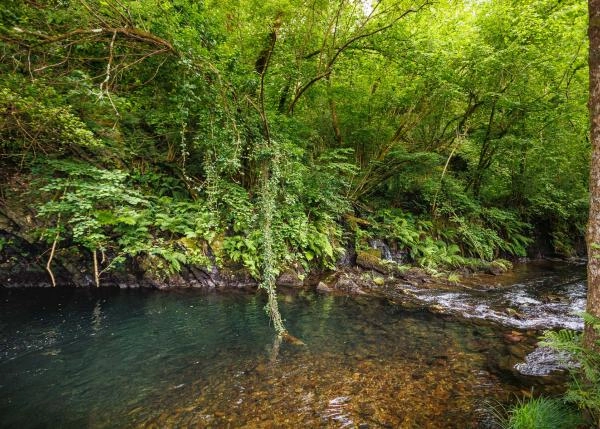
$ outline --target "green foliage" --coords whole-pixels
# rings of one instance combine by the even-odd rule
[[[224,238],[223,248],[228,258],[235,262],[241,262],[253,277],[260,278],[260,270],[262,259],[261,255],[259,251],[260,235],[258,231],[256,231],[249,236],[244,236],[236,235]]]
[[[370,218],[373,230],[370,234],[379,237],[386,237],[400,248],[406,249],[413,260],[423,267],[433,269],[437,267],[456,268],[462,266],[470,266],[479,267],[479,263],[469,258],[473,256],[483,261],[491,261],[501,252],[522,257],[525,253],[525,247],[532,241],[521,233],[527,226],[518,220],[512,213],[495,208],[490,209],[481,209],[481,218],[471,218],[469,222],[463,217],[454,215],[442,223],[437,219],[429,220],[427,216],[416,217],[399,209],[382,209]],[[506,235],[508,239],[501,238],[501,234]]]
[[[54,88],[43,84],[26,85],[26,80],[18,76],[9,75],[0,78],[0,110],[9,114],[0,115],[0,127],[3,131],[3,138],[0,143],[0,153],[9,158],[22,167],[31,163],[37,156],[50,153],[61,154],[69,154],[78,149],[95,150],[102,148],[102,142],[93,134],[85,123],[75,114],[70,106],[65,106],[61,97]]]
[[[440,240],[435,241],[429,237],[428,237],[417,247],[411,249],[411,254],[418,263],[421,266],[425,268],[435,268],[438,266],[451,267],[455,268],[464,264],[464,260],[460,255],[460,250],[458,246],[454,244],[448,245]]]
[[[168,275],[179,271],[183,264],[207,265],[209,261],[199,246],[198,240],[209,241],[214,237],[217,225],[208,211],[200,205],[188,202],[174,202],[171,198],[147,196],[136,190],[127,173],[117,170],[105,170],[81,163],[55,161],[42,166],[46,172],[54,172],[54,176],[44,180],[45,184],[39,190],[45,195],[54,195],[52,199],[38,206],[38,215],[55,225],[42,230],[42,236],[51,243],[55,238],[57,229],[61,241],[68,245],[81,246],[91,251],[99,250],[112,256],[104,270],[113,268],[124,262],[126,257],[145,255],[155,261],[148,266],[159,274]]]
[[[562,330],[558,331],[545,331],[542,344],[551,347],[556,350],[565,353],[569,360],[577,363],[568,365],[572,380],[564,397],[566,401],[573,403],[581,409],[586,411],[596,426],[600,423],[600,351],[600,340],[596,341],[595,350],[585,346],[583,342],[583,335],[573,331]],[[584,321],[600,335],[600,319],[583,312]]]
[[[411,248],[416,247],[425,231],[423,229],[428,225],[419,222],[410,214],[404,212],[398,209],[383,209],[377,213],[370,221],[375,222],[376,228],[375,234],[380,236],[389,237],[398,241],[398,243],[404,247]]]
[[[508,429],[552,429],[556,428],[573,429],[578,428],[583,422],[581,416],[568,407],[565,403],[558,399],[552,399],[544,397],[539,397],[534,399],[524,400],[520,400],[510,411],[507,420],[502,422],[502,426]]]
[[[344,246],[341,217],[366,213],[371,226],[354,227],[357,247],[366,246],[369,237],[385,238],[407,252],[415,263],[430,269],[481,265],[501,256],[525,256],[534,236],[547,238],[558,253],[572,254],[584,232],[589,158],[585,40],[586,14],[584,2],[539,0],[442,1],[438,2],[382,0],[371,15],[354,2],[237,1],[106,2],[101,0],[24,2],[8,0],[0,12],[0,34],[4,50],[0,66],[0,150],[4,191],[14,181],[28,188],[35,178],[44,177],[37,199],[46,240],[52,242],[58,231],[61,245],[106,252],[113,266],[141,254],[167,274],[189,263],[208,264],[208,254],[219,264],[239,263],[258,279],[273,278],[284,268],[333,267]]]
[[[345,151],[334,151],[321,157],[311,166],[304,165],[298,158],[300,151],[292,144],[287,142],[281,144],[286,156],[281,155],[277,157],[278,182],[271,185],[269,189],[273,195],[270,203],[273,207],[272,220],[273,256],[276,260],[276,276],[280,270],[280,266],[294,266],[298,264],[308,270],[310,266],[319,265],[331,268],[340,252],[339,245],[342,233],[341,227],[336,221],[340,215],[350,208],[340,191],[347,185],[346,177],[354,171],[353,166],[343,161]],[[253,201],[247,191],[236,185],[216,178],[206,189],[208,201],[212,202],[214,209],[219,211],[226,227],[230,228],[230,234],[224,240],[223,250],[228,258],[235,262],[241,262],[256,279],[262,275],[260,269],[264,262],[261,250],[263,239],[261,224],[264,207],[257,212],[254,204],[265,204]]]

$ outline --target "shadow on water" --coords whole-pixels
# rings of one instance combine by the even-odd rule
[[[280,295],[282,311],[289,330],[307,344],[301,347],[275,342],[259,295],[238,293],[219,294],[188,290],[165,292],[137,290],[55,290],[0,290],[0,428],[83,427],[338,427],[384,427],[459,428],[483,426],[489,412],[487,401],[505,402],[524,392],[556,388],[555,379],[522,376],[512,367],[534,349],[537,331],[438,314],[421,309],[407,310],[381,299],[322,296],[300,290]]]

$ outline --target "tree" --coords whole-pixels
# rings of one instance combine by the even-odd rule
[[[590,80],[589,85],[590,91],[589,106],[591,130],[592,158],[590,177],[590,207],[587,242],[588,246],[588,277],[587,312],[600,318],[600,0],[589,0],[589,74]],[[588,347],[598,348],[597,338],[599,334],[587,323],[585,331],[585,342]]]
[[[80,247],[99,273],[126,266],[112,261],[160,261],[166,276],[201,258],[231,269],[243,269],[270,289],[272,313],[276,313],[274,282],[282,272],[332,266],[354,236],[358,247],[368,244],[366,236],[393,228],[398,243],[411,251],[416,263],[435,265],[425,252],[448,264],[448,248],[456,256],[489,260],[502,255],[524,255],[534,236],[550,251],[569,256],[582,247],[588,209],[588,86],[585,51],[587,23],[586,1],[578,0],[380,0],[271,0],[201,1],[5,0],[0,11],[0,181],[0,217],[9,212],[5,196],[17,205],[27,201],[8,184],[41,182],[28,205],[46,216],[37,216],[42,234],[56,249],[55,265],[66,247]],[[346,235],[344,217],[371,217],[381,228],[370,225]],[[98,199],[98,187],[110,187],[109,198]],[[142,203],[131,199],[131,192],[141,195]]]

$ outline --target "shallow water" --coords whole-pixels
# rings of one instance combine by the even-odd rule
[[[466,318],[491,321],[503,325],[523,329],[548,329],[563,328],[575,330],[583,330],[583,321],[579,314],[585,310],[586,296],[585,267],[558,262],[540,261],[526,264],[517,264],[512,271],[501,276],[481,275],[465,279],[463,283],[464,288],[457,290],[433,287],[426,289],[411,288],[412,296],[427,305],[435,305],[438,311],[451,313]]]
[[[555,388],[543,378],[522,376],[512,367],[534,348],[538,332],[432,313],[424,309],[408,310],[382,299],[335,297],[295,291],[280,295],[281,309],[289,330],[307,344],[303,347],[275,342],[263,309],[264,299],[259,295],[243,293],[220,294],[189,290],[171,292],[138,290],[0,290],[0,428],[165,427],[291,427],[366,427],[445,428],[486,427],[492,403],[510,401],[518,394]]]

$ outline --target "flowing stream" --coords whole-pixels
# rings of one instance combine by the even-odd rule
[[[404,286],[401,290],[410,293],[411,297],[437,311],[457,315],[463,318],[485,320],[520,329],[544,329],[563,328],[575,330],[583,330],[583,320],[578,314],[585,310],[586,296],[585,265],[576,266],[562,262],[539,261],[526,264],[517,264],[512,271],[501,276],[481,275],[465,279],[461,287],[443,288],[420,288]]]
[[[320,295],[308,291],[294,290],[280,293],[280,307],[289,331],[306,343],[305,347],[276,342],[263,309],[265,301],[261,295],[237,292],[209,293],[197,290],[169,291],[93,289],[46,289],[34,290],[0,289],[0,428],[225,427],[440,428],[491,427],[491,408],[532,391],[559,392],[561,378],[524,375],[514,368],[534,349],[541,327],[580,327],[580,320],[570,312],[582,308],[585,289],[582,267],[559,265],[538,266],[529,264],[506,276],[474,279],[458,292],[432,288],[425,292],[414,292],[423,306],[407,308],[390,299]]]

